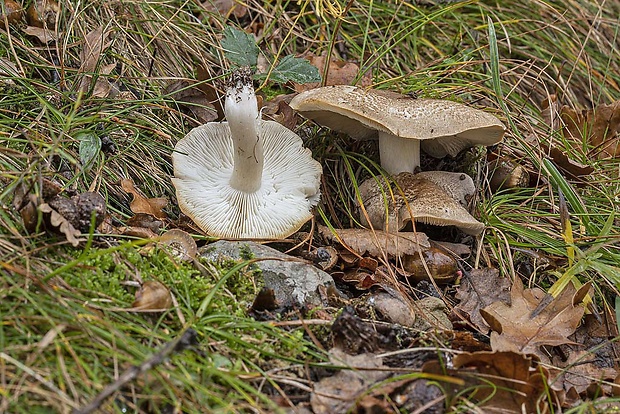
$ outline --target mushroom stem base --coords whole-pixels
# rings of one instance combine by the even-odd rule
[[[415,139],[408,139],[400,138],[390,134],[379,132],[379,146],[381,165],[388,173],[395,175],[401,172],[408,172],[413,173],[416,168],[420,166],[420,141]]]

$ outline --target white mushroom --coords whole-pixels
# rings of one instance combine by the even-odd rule
[[[477,144],[489,146],[500,141],[505,133],[504,125],[493,115],[452,101],[428,99],[413,99],[402,95],[371,90],[366,90],[346,85],[337,85],[313,89],[299,94],[291,101],[290,106],[304,116],[332,129],[347,134],[356,139],[368,139],[378,137],[381,165],[388,173],[413,172],[420,164],[420,144],[424,151],[435,157],[455,156],[462,150]]]
[[[303,147],[301,138],[285,127],[275,122],[260,119],[249,70],[236,71],[232,84],[227,93],[225,104],[226,122],[205,124],[194,129],[177,143],[173,154],[174,176],[173,180],[180,209],[209,235],[225,238],[244,238],[275,239],[284,238],[295,232],[312,216],[310,211],[318,202],[320,195],[320,176],[322,172],[320,164],[312,159],[311,152]]]

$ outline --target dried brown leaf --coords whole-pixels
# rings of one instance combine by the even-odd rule
[[[593,148],[589,155],[594,155],[599,158],[605,158],[614,157],[620,154],[620,100],[610,104],[601,104],[597,107],[593,109],[583,110],[576,110],[567,106],[563,106],[560,112],[560,116],[563,122],[563,134],[565,138],[571,139],[576,147],[580,147],[584,141]]]
[[[77,247],[79,244],[79,237],[81,236],[81,232],[74,227],[67,219],[55,210],[47,203],[43,203],[38,206],[39,211],[45,214],[49,214],[49,221],[52,227],[56,228],[59,231],[64,234],[67,240],[72,246]]]
[[[218,113],[212,102],[212,97],[205,93],[204,87],[199,87],[196,81],[185,79],[181,79],[171,83],[164,89],[163,93],[172,99],[183,109],[189,112],[197,120],[199,125],[214,121],[218,119]]]
[[[363,396],[371,387],[389,376],[388,368],[384,366],[380,357],[372,354],[362,354],[354,356],[348,355],[334,347],[330,352],[330,358],[334,364],[341,365],[343,364],[351,368],[342,370],[332,376],[326,377],[315,384],[310,400],[314,414],[335,414],[353,412],[359,397]]]
[[[544,361],[548,361],[547,357],[540,348],[543,345],[555,346],[573,342],[567,338],[576,330],[586,309],[581,305],[573,306],[573,296],[581,294],[570,284],[554,299],[542,308],[546,295],[540,288],[525,289],[521,280],[517,278],[511,288],[511,305],[501,302],[496,302],[480,310],[483,317],[493,330],[491,334],[491,346],[494,351],[510,351],[536,355]]]
[[[103,26],[101,26],[93,30],[86,35],[84,40],[84,44],[80,54],[81,65],[78,72],[94,73],[97,66],[97,63],[103,51],[109,47],[111,43],[108,39],[111,32],[110,30],[104,32]]]
[[[170,309],[173,304],[172,298],[169,289],[162,283],[155,280],[151,280],[143,283],[139,290],[136,293],[136,298],[132,305],[133,310],[150,311],[164,311]]]
[[[130,204],[130,208],[133,213],[144,213],[152,215],[157,218],[162,219],[168,218],[166,214],[162,209],[167,205],[168,200],[165,198],[146,198],[136,189],[132,180],[128,179],[121,179],[121,188],[127,193],[133,195],[133,199]]]
[[[412,255],[420,250],[430,247],[430,244],[426,235],[420,232],[406,232],[390,233],[378,230],[373,231],[365,229],[334,229],[336,235],[328,228],[324,226],[319,226],[319,232],[326,240],[333,241],[340,243],[351,249],[359,255],[363,255],[367,253],[372,256],[381,256],[383,252],[393,257],[399,257],[404,254]]]
[[[210,12],[216,12],[220,14],[225,17],[229,17],[231,14],[237,18],[241,18],[245,16],[248,11],[247,7],[240,2],[233,0],[210,0],[202,2],[202,6],[206,10]]]
[[[336,85],[351,85],[356,78],[359,72],[359,66],[355,63],[342,60],[332,57],[329,62],[327,77],[324,82],[325,86]],[[318,68],[320,73],[324,73],[326,57],[325,55],[317,56],[313,54],[309,54],[304,57],[313,65]],[[296,92],[301,92],[320,87],[321,83],[307,83],[305,84],[295,84],[294,88]],[[355,85],[362,87],[369,87],[372,83],[372,78],[369,72],[366,73]]]
[[[32,36],[37,37],[41,43],[46,44],[53,42],[56,42],[60,34],[48,29],[34,26],[28,26],[22,29],[25,34]]]
[[[482,269],[475,269],[465,274],[455,296],[461,302],[454,307],[457,312],[461,312],[467,315],[472,323],[485,334],[489,332],[489,327],[480,313],[480,310],[495,302],[502,302],[506,303],[510,302],[510,280],[505,277],[500,277],[498,269],[487,268]]]
[[[465,353],[456,355],[453,360],[453,365],[456,372],[463,373],[473,369],[481,376],[472,398],[480,402],[486,413],[497,412],[526,413],[544,412],[547,405],[545,395],[550,391],[547,384],[548,372],[541,367],[537,367],[531,357],[509,351],[503,352],[488,352]],[[463,378],[468,374],[462,374]],[[471,377],[477,378],[470,373]]]

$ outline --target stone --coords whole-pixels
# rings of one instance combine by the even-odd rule
[[[212,262],[231,260],[237,261],[258,258],[272,258],[276,260],[263,260],[253,263],[260,269],[265,288],[273,289],[279,305],[285,307],[314,307],[327,305],[327,296],[320,291],[325,292],[327,287],[334,285],[333,278],[327,273],[315,267],[302,259],[287,255],[270,247],[249,241],[231,241],[221,240],[201,248],[200,256]]]

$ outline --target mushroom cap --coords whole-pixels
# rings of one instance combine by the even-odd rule
[[[174,175],[173,181],[181,211],[188,216],[207,234],[223,238],[279,239],[287,237],[296,231],[313,216],[310,211],[318,202],[320,195],[320,178],[322,171],[320,164],[313,159],[310,150],[303,147],[301,138],[285,127],[273,121],[261,121],[259,127],[262,135],[264,152],[264,167],[261,186],[256,192],[245,192],[233,189],[229,184],[233,168],[233,144],[228,123],[209,123],[195,128],[178,142],[173,153]]]
[[[370,222],[374,228],[386,230],[386,213],[388,214],[387,221],[387,231],[393,232],[403,229],[412,218],[417,222],[441,226],[453,225],[459,228],[465,233],[475,235],[480,233],[484,228],[484,224],[478,221],[454,198],[433,182],[421,175],[404,172],[393,177],[394,185],[390,188],[384,176],[370,178],[360,185],[359,190],[361,198]],[[361,211],[360,218],[364,226],[369,224],[365,215]]]
[[[356,139],[376,139],[379,131],[403,138],[422,140],[422,149],[431,155],[439,158],[449,154],[454,156],[464,149],[476,145],[493,145],[501,140],[505,131],[504,125],[494,116],[485,112],[453,101],[430,99],[414,99],[404,95],[364,89],[346,85],[333,85],[309,90],[299,94],[290,102],[290,106],[304,116],[332,129],[347,134]]]
[[[460,173],[444,171],[423,171],[416,174],[418,177],[423,178],[432,182],[438,186],[454,199],[458,201],[463,207],[467,208],[469,200],[476,192],[476,188],[473,179],[468,175],[464,173]]]

